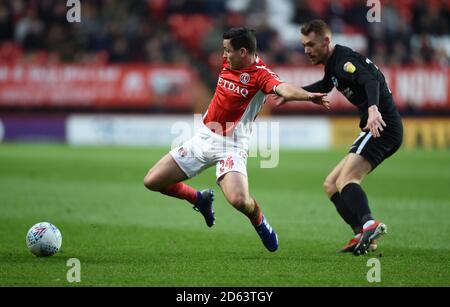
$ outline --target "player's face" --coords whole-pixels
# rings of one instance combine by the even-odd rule
[[[301,35],[301,42],[304,47],[305,53],[313,65],[325,64],[327,57],[329,41],[326,37],[316,35],[316,33],[312,32],[307,35]]]
[[[242,51],[240,50],[234,50],[232,45],[231,44],[229,39],[225,39],[224,41],[223,39],[223,51],[224,49],[223,57],[227,59],[227,61],[230,65],[230,67],[234,69],[238,69],[241,68],[242,64]]]

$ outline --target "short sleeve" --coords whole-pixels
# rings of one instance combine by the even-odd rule
[[[276,86],[284,82],[278,77],[279,76],[265,66],[261,66],[259,67],[258,68],[258,85],[261,90],[266,94],[276,94],[274,90]]]

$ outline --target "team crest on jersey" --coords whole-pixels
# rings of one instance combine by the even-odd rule
[[[250,80],[250,75],[247,73],[243,73],[240,75],[240,79],[241,83],[245,84],[249,84],[248,83]]]

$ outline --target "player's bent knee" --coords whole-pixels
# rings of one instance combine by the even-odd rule
[[[324,190],[328,197],[330,197],[335,194],[338,190],[336,183],[334,180],[330,180],[328,177],[324,182],[323,184]]]
[[[346,184],[346,179],[344,178],[339,177],[336,181],[336,185],[338,190],[341,191],[342,191],[343,188]]]
[[[161,190],[162,186],[161,188],[158,182],[151,172],[144,177],[144,186],[148,189],[153,191],[157,191]]]
[[[238,210],[241,211],[246,211],[248,204],[249,206],[250,201],[242,194],[234,194],[236,195],[232,195],[229,199],[230,204]]]

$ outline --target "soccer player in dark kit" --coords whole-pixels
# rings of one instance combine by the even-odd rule
[[[360,185],[363,179],[383,161],[397,151],[401,145],[403,136],[403,128],[401,119],[393,100],[392,95],[383,75],[376,65],[367,58],[347,47],[339,45],[333,45],[331,31],[327,24],[321,20],[313,20],[301,26],[301,42],[304,47],[305,53],[313,65],[325,65],[325,74],[322,80],[302,88],[306,91],[328,93],[335,87],[354,105],[358,108],[360,119],[360,127],[362,131],[351,146],[349,152],[337,165],[325,179],[324,188],[327,195],[334,204],[338,212],[345,222],[351,226],[355,235],[340,251],[361,255],[377,248],[375,239],[387,232],[387,226],[381,222],[374,219],[371,212],[366,194]],[[282,101],[278,104],[286,103]]]

